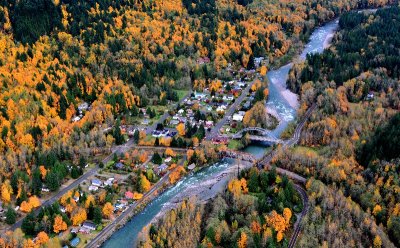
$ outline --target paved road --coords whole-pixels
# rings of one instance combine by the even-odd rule
[[[205,140],[210,140],[215,137],[219,136],[219,132],[223,125],[227,122],[228,118],[228,117],[232,116],[235,111],[248,94],[252,85],[253,85],[254,81],[251,81],[245,89],[243,89],[241,95],[237,98],[236,98],[234,102],[225,113],[224,117],[217,123],[216,124],[206,136]]]
[[[303,209],[294,226],[294,231],[288,245],[288,248],[294,248],[295,245],[298,237],[301,230],[302,221],[304,217],[308,212],[309,208],[309,200],[306,191],[300,186],[296,184],[295,183],[295,188],[296,190],[300,195],[302,199],[303,205]]]

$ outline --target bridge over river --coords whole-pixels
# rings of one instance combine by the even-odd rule
[[[249,135],[249,139],[253,141],[258,141],[267,142],[273,144],[282,144],[283,142],[284,141],[278,138],[269,130],[258,127],[248,127],[241,130],[234,134],[228,135],[221,135],[220,137],[235,139],[241,139],[247,132]]]

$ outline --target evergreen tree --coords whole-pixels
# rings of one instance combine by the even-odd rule
[[[38,168],[35,168],[32,175],[32,194],[35,195],[39,196],[41,195],[42,183],[41,178],[41,174]]]
[[[14,209],[10,206],[9,206],[7,210],[5,215],[6,217],[6,223],[10,225],[14,224],[16,221],[16,213]]]
[[[154,146],[159,146],[159,139],[157,136],[155,140]]]
[[[138,130],[135,130],[133,137],[135,143],[138,144],[139,142],[140,137],[139,132]]]
[[[60,109],[59,110],[59,114],[60,118],[64,119],[65,121],[66,117],[66,111],[68,107],[68,104],[66,99],[64,95],[62,94],[61,94],[59,102]]]
[[[22,231],[27,235],[35,235],[35,228],[36,220],[35,215],[33,211],[32,211],[23,219],[21,227]]]
[[[121,120],[117,119],[114,129],[113,134],[114,140],[115,138],[115,143],[118,145],[124,144],[125,140],[122,134],[120,127],[120,121]]]
[[[263,90],[264,89],[260,88],[255,92],[254,100],[254,104],[255,103],[259,101],[263,101],[265,100],[265,96],[263,92]]]
[[[99,224],[101,224],[102,220],[102,212],[100,208],[99,207],[95,207],[93,213],[93,219],[94,223]]]
[[[46,174],[46,179],[45,177],[46,185],[51,191],[55,191],[59,189],[60,183],[57,173],[52,170]]]
[[[160,155],[156,152],[155,152],[152,157],[152,162],[155,164],[160,164],[162,163],[162,159]]]

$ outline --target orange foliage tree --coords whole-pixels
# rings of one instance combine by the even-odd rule
[[[109,218],[110,218],[112,214],[114,209],[111,203],[109,202],[107,202],[104,206],[102,210],[102,212],[104,216],[104,217]]]
[[[57,215],[54,220],[53,229],[53,231],[56,233],[60,233],[58,232],[63,231],[67,229],[67,224],[65,223],[60,215]]]

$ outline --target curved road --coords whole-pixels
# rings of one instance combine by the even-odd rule
[[[302,221],[304,217],[308,212],[309,207],[308,198],[306,191],[300,186],[296,184],[295,183],[295,188],[296,190],[300,195],[302,199],[303,205],[303,209],[294,226],[294,231],[288,245],[288,248],[293,248],[295,245],[298,237],[301,230],[301,227]]]

